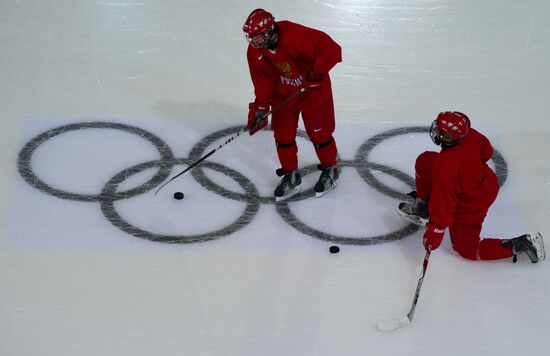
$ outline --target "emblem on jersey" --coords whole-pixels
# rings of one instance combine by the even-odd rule
[[[284,77],[288,78],[292,77],[292,69],[289,63],[276,63],[277,68],[278,68],[283,75]]]
[[[296,87],[300,87],[302,84],[302,77],[296,78],[292,78],[292,68],[289,63],[276,63],[277,68],[279,69],[282,74],[280,77],[281,83],[285,85],[288,85]]]

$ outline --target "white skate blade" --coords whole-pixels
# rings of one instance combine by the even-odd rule
[[[330,190],[326,190],[322,192],[315,192],[315,197],[318,198],[319,198],[325,195],[330,191],[333,189],[328,189]]]
[[[298,185],[293,191],[288,194],[281,197],[275,197],[275,201],[277,202],[286,200],[295,195],[301,192],[301,185]]]
[[[541,233],[538,232],[531,236],[533,244],[536,247],[538,260],[539,262],[544,260],[545,258],[545,251],[543,239]]]
[[[377,323],[377,327],[379,331],[385,332],[392,331],[410,324],[410,319],[406,316],[404,316],[398,319],[382,320]]]
[[[336,186],[338,182],[338,180],[336,180],[332,186],[328,189],[322,192],[315,192],[315,197],[318,198],[319,198],[325,195],[329,192],[333,190]]]
[[[416,225],[423,227],[425,227],[428,220],[424,218],[417,216],[410,215],[403,212],[399,209],[397,211],[400,216],[406,220]]]

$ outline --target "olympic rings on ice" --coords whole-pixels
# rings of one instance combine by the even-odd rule
[[[206,189],[225,198],[241,201],[245,204],[245,208],[240,216],[227,226],[210,232],[193,235],[167,235],[141,229],[124,220],[115,208],[115,202],[140,195],[157,187],[168,178],[174,165],[190,165],[201,157],[209,146],[218,140],[240,131],[243,126],[235,126],[217,131],[205,137],[192,148],[188,158],[175,158],[170,148],[161,138],[139,127],[111,122],[84,122],[60,126],[46,131],[31,139],[21,150],[18,157],[18,169],[20,174],[29,185],[45,193],[61,199],[88,202],[98,202],[102,212],[109,222],[121,230],[133,236],[163,243],[195,243],[207,241],[227,236],[239,230],[250,223],[260,208],[260,204],[274,204],[273,196],[260,196],[253,182],[237,171],[218,163],[205,161],[190,172],[194,179]],[[125,169],[114,175],[104,186],[99,194],[82,194],[65,191],[57,187],[53,187],[39,178],[32,169],[31,161],[34,153],[41,144],[58,135],[79,131],[86,129],[107,129],[124,131],[143,138],[155,147],[160,155],[160,159],[141,163]],[[428,133],[429,127],[418,126],[416,127],[405,127],[389,130],[371,137],[360,146],[354,160],[343,160],[339,158],[339,164],[342,169],[355,168],[360,176],[367,184],[383,194],[396,199],[405,199],[405,194],[388,186],[375,177],[373,172],[382,172],[399,180],[413,189],[415,180],[408,175],[394,168],[382,164],[369,161],[368,157],[372,150],[383,141],[396,136],[414,133]],[[400,239],[418,230],[417,225],[409,224],[402,228],[384,235],[359,237],[341,236],[321,231],[307,225],[294,215],[290,207],[293,202],[314,196],[313,187],[288,200],[275,204],[276,211],[293,228],[310,237],[339,244],[360,245],[367,245],[383,243]],[[220,172],[236,182],[245,193],[233,192],[213,182],[204,172],[204,168]],[[151,168],[156,168],[157,172],[146,182],[139,186],[120,192],[116,190],[129,177]],[[508,172],[506,162],[500,153],[495,150],[492,160],[501,186],[506,179]],[[318,170],[315,165],[300,168],[303,177]],[[307,134],[299,129],[298,137],[307,138]]]

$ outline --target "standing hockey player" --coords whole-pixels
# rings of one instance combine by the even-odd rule
[[[449,228],[450,236],[453,249],[466,259],[475,260],[494,260],[512,257],[515,264],[518,254],[526,254],[533,263],[544,260],[545,252],[541,233],[523,235],[512,239],[480,238],[482,224],[489,208],[496,199],[499,188],[497,176],[486,163],[493,155],[493,148],[486,137],[471,127],[469,118],[465,114],[458,112],[441,112],[432,124],[430,130],[430,135],[433,142],[442,148],[439,153],[428,151],[419,155],[415,163],[416,181],[416,191],[409,194],[413,200],[399,204],[399,214],[410,221],[426,227],[423,243],[426,250],[431,245],[433,251],[441,245],[446,228]]]
[[[305,89],[304,93],[298,96],[272,115],[271,127],[274,132],[277,153],[281,166],[276,172],[283,179],[274,192],[276,201],[281,201],[289,198],[300,191],[301,178],[298,167],[296,136],[300,112],[306,131],[314,147],[320,163],[321,174],[314,188],[317,197],[325,194],[336,186],[339,176],[337,165],[337,149],[333,134],[335,126],[334,106],[329,72],[337,63],[341,62],[341,47],[326,34],[318,30],[287,21],[275,21],[272,14],[262,9],[256,9],[248,16],[243,27],[248,43],[247,58],[255,95],[255,101],[249,104],[248,127],[251,135],[268,125],[267,114],[272,106],[276,106],[286,98],[300,90]]]

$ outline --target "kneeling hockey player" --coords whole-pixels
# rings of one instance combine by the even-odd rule
[[[433,251],[440,246],[446,229],[448,228],[453,249],[464,258],[474,260],[498,260],[512,257],[516,263],[518,254],[526,254],[532,263],[545,259],[545,252],[541,233],[527,234],[512,239],[481,238],[480,234],[485,216],[497,196],[499,188],[497,176],[486,163],[491,157],[494,150],[486,137],[471,127],[470,120],[465,114],[458,112],[441,112],[431,126],[430,135],[435,144],[442,147],[440,152],[427,151],[419,155],[415,162],[416,184],[416,191],[409,194],[412,200],[399,204],[399,214],[409,221],[426,227],[423,242],[426,249],[430,246]]]

